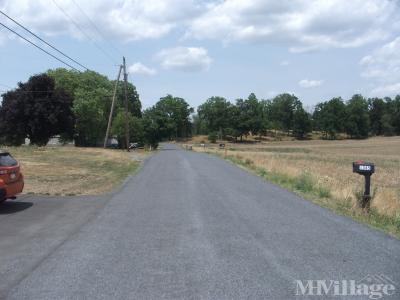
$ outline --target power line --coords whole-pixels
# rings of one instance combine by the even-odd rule
[[[64,15],[71,23],[73,23],[76,28],[90,41],[95,45],[97,49],[103,53],[109,59],[115,64],[116,64],[116,61],[105,51],[96,43],[94,39],[90,37],[72,17],[60,6],[59,6],[55,0],[52,0],[52,1],[55,5]]]
[[[99,29],[89,16],[85,12],[79,4],[74,0],[72,0],[73,3],[86,18],[92,26],[107,44],[117,52],[121,55],[123,55],[121,51],[116,46],[111,43],[107,42],[107,38],[106,37]]]
[[[35,37],[50,47],[54,50],[61,54],[65,57],[72,61],[83,68],[87,70],[89,70],[88,68],[81,64],[77,61],[66,54],[55,47],[44,40],[40,37],[24,26],[3,12],[1,10],[0,13],[12,21],[16,24],[21,27]]]
[[[50,56],[62,63],[75,70],[79,72],[81,72],[80,71],[71,65],[57,57],[39,46],[34,43],[15,31],[4,24],[0,22],[0,25],[7,29],[21,38],[35,47],[39,49]]]

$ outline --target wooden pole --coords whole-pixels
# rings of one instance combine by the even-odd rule
[[[124,82],[125,100],[125,134],[126,148],[129,153],[129,123],[128,104],[128,100],[127,79],[126,64],[125,57],[123,57],[123,64],[124,78]]]
[[[115,82],[113,95],[110,113],[109,116],[107,128],[104,143],[104,148],[106,148],[108,140],[111,127],[112,119],[115,105],[115,101],[116,97],[117,89],[121,74],[122,70],[122,66],[120,66],[116,82]]]

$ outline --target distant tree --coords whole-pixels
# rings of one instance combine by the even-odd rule
[[[252,92],[247,99],[237,99],[235,104],[236,108],[234,119],[234,128],[242,140],[243,135],[246,136],[251,132],[253,134],[258,134],[262,130],[263,122],[262,108],[256,96]]]
[[[303,109],[302,105],[299,105],[294,112],[293,117],[293,134],[296,138],[300,139],[304,139],[307,135],[309,133],[312,131],[312,123],[310,115]]]
[[[260,133],[263,130],[264,122],[263,108],[260,102],[254,93],[251,93],[245,101],[247,111],[247,118],[248,126],[250,129],[251,133],[255,135]]]
[[[127,86],[128,102],[128,108],[131,113],[134,117],[136,117],[140,118],[142,114],[141,109],[142,111],[142,107],[138,92],[137,91],[135,86],[128,82]],[[124,108],[125,94],[124,88],[124,84],[121,82],[118,86],[117,97],[118,101],[117,103],[117,107]],[[116,81],[111,81],[112,85],[114,86],[115,82]]]
[[[385,123],[385,116],[387,112],[387,106],[384,100],[380,98],[371,98],[373,99],[368,99],[369,111],[370,123],[371,133],[374,135],[381,135],[385,134],[385,126],[384,121]]]
[[[112,135],[116,137],[120,148],[126,148],[125,129],[125,110],[120,109],[117,114],[113,121],[112,126]],[[143,143],[145,142],[144,137],[144,129],[142,119],[137,117],[132,114],[128,114],[129,134],[130,142],[134,142]]]
[[[229,110],[232,104],[222,97],[210,97],[206,102],[199,106],[197,110],[199,119],[199,121],[203,121],[208,133],[209,132],[218,132],[220,140],[224,134],[225,129],[229,127],[231,122],[230,117]]]
[[[192,117],[192,134],[195,135],[203,135],[208,133],[209,132],[208,127],[205,120],[201,118],[200,118],[198,114],[194,114],[190,117]]]
[[[0,130],[5,142],[12,145],[19,145],[24,142],[25,136],[29,138],[31,143],[40,146],[46,145],[52,136],[61,134],[65,137],[72,136],[73,130],[74,119],[71,108],[72,106],[72,99],[66,91],[60,88],[56,88],[54,80],[46,74],[40,74],[30,78],[27,83],[19,83],[18,88],[3,95],[3,101],[0,108]]]
[[[400,95],[397,95],[393,100],[389,98],[386,98],[387,108],[388,114],[385,118],[387,122],[387,126],[391,128],[393,133],[396,135],[400,135]]]
[[[154,105],[153,110],[152,116],[154,116],[155,120],[158,124],[161,137],[170,139],[175,138],[186,137],[190,135],[191,131],[190,114],[193,113],[193,109],[189,105],[184,99],[177,97],[173,97],[172,95],[168,95],[162,98]]]
[[[262,100],[259,102],[260,112],[261,122],[259,132],[260,135],[267,135],[267,131],[273,127],[273,126],[270,115],[271,103],[271,101],[269,100]]]
[[[300,100],[296,96],[285,93],[286,94],[281,94],[277,96],[272,100],[270,108],[270,116],[271,120],[278,129],[282,130],[288,133],[293,129],[294,113],[297,107],[301,105]]]
[[[388,112],[384,114],[381,119],[381,123],[383,132],[383,135],[387,136],[391,136],[395,134],[395,129],[393,126],[393,122],[391,114]]]
[[[76,117],[75,132],[75,144],[79,146],[95,146],[103,143],[106,128],[110,111],[113,90],[115,82],[100,74],[92,71],[77,72],[61,68],[53,70],[48,70],[48,75],[54,78],[57,87],[61,87],[68,91],[73,97],[73,110]],[[132,84],[128,83],[128,106],[129,114],[135,117],[141,117],[141,105],[136,88]],[[120,109],[124,109],[124,102],[125,100],[123,84],[119,82],[117,93],[116,104],[114,112],[114,118]]]
[[[346,109],[346,115],[345,130],[348,135],[352,138],[367,138],[369,131],[370,127],[370,123],[368,109],[368,102],[360,94],[356,94],[347,102]]]
[[[238,126],[240,122],[240,110],[237,105],[231,105],[228,109],[228,115],[229,123],[228,127],[224,130],[226,136],[232,137],[235,141],[243,134],[240,130],[240,126]]]
[[[94,87],[88,90],[80,88],[75,91],[75,97],[73,109],[76,118],[75,131],[75,144],[78,146],[97,146],[103,142],[105,133],[107,126],[107,115],[104,103],[109,97],[109,91],[103,88],[98,88]]]
[[[321,131],[325,133],[325,138],[335,139],[337,134],[344,132],[344,125],[346,118],[346,105],[340,97],[338,98],[333,98],[326,102],[318,103],[315,108],[313,115],[314,125],[316,129]]]
[[[161,131],[158,114],[155,108],[153,107],[145,110],[143,113],[142,119],[143,129],[144,140],[146,144],[150,146],[151,148],[155,149],[158,147],[158,143],[162,140],[163,136],[161,135]]]

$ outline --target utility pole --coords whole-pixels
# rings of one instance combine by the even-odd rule
[[[122,70],[122,64],[119,68],[119,70],[116,82],[115,82],[113,95],[110,113],[109,116],[106,134],[104,142],[104,148],[106,148],[109,136],[112,121],[113,111],[114,113],[115,102],[118,84],[119,82]]]
[[[125,100],[125,132],[126,148],[129,153],[129,123],[128,104],[128,88],[127,83],[128,85],[127,79],[126,64],[125,57],[123,57],[123,64],[124,78],[124,82]]]

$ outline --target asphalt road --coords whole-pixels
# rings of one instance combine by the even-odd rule
[[[330,280],[359,280],[369,275],[383,274],[397,284],[397,292],[389,299],[400,299],[400,241],[346,218],[334,214],[220,159],[207,155],[180,150],[174,145],[165,145],[164,149],[145,162],[140,172],[113,194],[100,197],[66,198],[44,198],[26,197],[14,202],[10,202],[0,208],[0,298],[17,299],[295,299],[296,287],[295,280],[325,279]],[[344,299],[364,299],[367,297],[348,297]],[[301,295],[298,299],[307,299]]]

